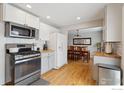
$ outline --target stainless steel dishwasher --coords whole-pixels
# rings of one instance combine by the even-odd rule
[[[110,65],[106,64],[108,65],[104,64],[98,64],[98,74],[99,72],[98,79],[98,84],[101,85],[121,85],[121,69],[119,67],[112,65]]]

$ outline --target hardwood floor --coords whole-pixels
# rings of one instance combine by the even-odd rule
[[[68,64],[64,65],[64,66],[57,70],[52,70],[42,75],[42,78],[50,82],[50,85],[94,85],[97,83],[93,80],[92,79],[92,75],[91,77],[92,73],[92,68],[91,70],[92,61],[91,61],[87,63],[85,63],[81,60],[77,61],[72,61],[70,60],[69,59]]]

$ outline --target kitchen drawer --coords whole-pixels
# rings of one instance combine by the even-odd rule
[[[54,52],[51,52],[47,55],[51,56],[55,54]]]
[[[42,58],[50,56],[49,55],[49,53],[41,53]]]
[[[114,58],[108,57],[94,56],[94,60],[93,63],[96,64],[100,63],[104,64],[113,65],[120,66],[121,64],[121,59],[119,58]]]

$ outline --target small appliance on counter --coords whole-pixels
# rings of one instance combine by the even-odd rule
[[[108,42],[106,42],[105,45],[105,53],[110,54],[112,53],[112,43]]]
[[[46,40],[43,46],[43,50],[47,50],[48,49],[48,45]]]

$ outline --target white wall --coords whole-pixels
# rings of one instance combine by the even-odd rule
[[[0,22],[0,84],[4,84],[4,80],[5,76],[4,78],[5,74],[5,44],[8,43],[19,43],[30,44],[35,43],[38,47],[42,48],[43,44],[43,41],[39,39],[38,40],[32,39],[28,39],[14,38],[8,38],[4,37],[4,30],[5,32],[4,27],[4,23],[2,22]]]
[[[122,56],[122,43],[121,42],[117,42],[112,44],[113,50],[113,52],[118,54],[118,55]]]
[[[103,41],[102,40],[102,31],[91,31],[87,32],[79,33],[80,35],[80,37],[84,38],[91,37],[92,45],[90,45],[88,46],[88,50],[90,50],[90,52],[97,51],[96,43]],[[71,45],[73,45],[73,38],[75,34],[69,34],[68,37],[68,43],[69,47]],[[81,46],[83,46],[82,44]]]

